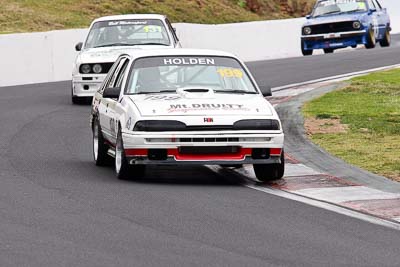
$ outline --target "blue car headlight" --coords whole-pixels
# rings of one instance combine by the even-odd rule
[[[305,35],[309,35],[313,32],[312,31],[311,27],[304,27],[303,30],[303,34]]]
[[[353,28],[357,30],[361,29],[362,24],[358,21],[354,21],[353,24]]]

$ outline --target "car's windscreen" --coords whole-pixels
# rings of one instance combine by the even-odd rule
[[[325,1],[322,1],[317,3],[313,11],[312,16],[312,17],[316,17],[334,14],[348,13],[357,12],[363,12],[367,11],[367,5],[365,0],[329,0]]]
[[[180,56],[178,57],[151,57],[138,59],[133,64],[127,85],[126,94],[141,94],[169,92],[174,92],[178,89],[182,89],[194,92],[208,91],[212,90],[216,93],[232,93],[253,94],[258,93],[246,72],[238,61],[233,58],[226,57]]]
[[[170,40],[166,28],[161,20],[153,19],[147,20],[124,20],[106,21],[96,22],[92,27],[89,33],[85,46],[85,48],[116,46],[153,45],[170,45]]]

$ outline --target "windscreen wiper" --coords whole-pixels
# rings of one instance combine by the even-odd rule
[[[319,17],[331,14],[340,13],[342,13],[340,10],[338,11],[333,11],[322,14],[315,16],[312,17],[314,18]]]
[[[341,13],[349,13],[358,12],[362,12],[360,11],[367,12],[363,9],[354,9],[356,10],[352,10],[343,12]]]
[[[111,43],[109,44],[105,44],[93,47],[96,48],[104,47],[113,46],[134,46],[138,44],[121,43]]]
[[[222,93],[231,94],[229,93],[236,94],[257,94],[257,92],[254,92],[242,90],[216,90],[213,92],[218,93]]]
[[[156,45],[169,46],[169,44],[162,43],[150,42],[148,43],[141,43],[137,45]]]
[[[164,93],[171,92],[175,93],[176,91],[177,90],[170,89],[169,90],[153,91],[142,91],[134,93],[135,94],[155,94]]]

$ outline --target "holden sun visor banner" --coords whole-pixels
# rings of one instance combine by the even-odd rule
[[[230,68],[237,68],[241,69],[242,68],[239,62],[233,58],[225,57],[193,56],[194,57],[186,56],[165,56],[161,57],[150,57],[137,59],[135,62],[134,68],[146,68],[168,66],[222,66]]]

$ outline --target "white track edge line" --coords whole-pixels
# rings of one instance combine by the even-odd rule
[[[362,75],[378,71],[380,71],[397,68],[400,67],[400,64],[396,64],[388,66],[375,68],[356,72],[344,74],[317,79],[305,82],[291,84],[283,86],[271,88],[272,92],[276,92],[303,86],[306,85],[314,84],[322,82],[338,80],[345,78],[350,78],[354,76]]]
[[[334,212],[357,219],[358,219],[374,224],[391,228],[396,230],[400,230],[400,224],[392,221],[370,215],[357,211],[319,200],[314,199],[298,195],[297,194],[276,189],[261,187],[254,185],[247,184],[243,184],[245,187],[266,193],[277,196],[292,200],[306,204],[312,206]]]
[[[323,200],[314,199],[306,196],[299,195],[293,192],[284,191],[284,190],[262,187],[256,185],[257,181],[246,176],[242,173],[238,172],[234,170],[225,169],[229,173],[245,180],[245,182],[240,185],[245,187],[265,193],[276,196],[295,201],[336,213],[353,218],[357,219],[377,225],[389,228],[396,230],[400,230],[400,223],[395,220],[396,219],[391,220],[382,218],[355,210],[349,208],[343,207],[338,204],[330,203]],[[212,165],[206,165],[206,167],[215,173],[222,176],[224,175],[220,172],[219,173],[220,168]]]

